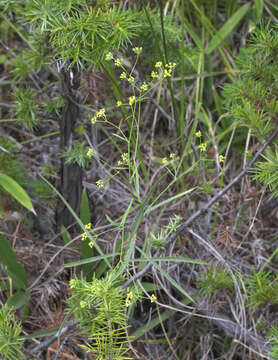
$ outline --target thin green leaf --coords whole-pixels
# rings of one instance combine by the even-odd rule
[[[16,285],[21,289],[26,289],[27,287],[27,277],[26,272],[23,266],[18,260],[18,258],[11,246],[9,242],[4,236],[0,234],[0,260],[2,263],[4,272],[14,280]]]
[[[105,258],[109,258],[115,256],[120,255],[120,253],[112,253],[114,254],[110,254],[101,256],[96,256],[80,260],[65,264],[64,266],[65,268],[78,266],[82,265],[87,264],[101,260],[103,260]]]
[[[22,307],[27,304],[31,296],[29,292],[20,290],[21,291],[18,291],[7,300],[6,304],[14,309],[18,309]]]
[[[143,262],[148,262],[153,261],[160,262],[158,261],[169,262],[174,262],[189,263],[198,264],[207,265],[207,262],[189,258],[181,257],[166,256],[164,257],[150,257],[137,259],[134,261]]]
[[[242,19],[247,13],[248,12],[250,8],[250,4],[245,4],[237,11],[231,16],[218,32],[213,36],[208,45],[206,50],[206,54],[211,54],[220,44],[233,30]]]
[[[183,192],[169,198],[147,209],[146,214],[147,214],[158,208],[167,204],[173,201],[174,200],[184,196],[185,195],[194,190],[194,188],[187,190]]]
[[[0,173],[0,185],[12,196],[26,208],[31,211],[36,215],[36,213],[29,197],[25,190],[14,180],[10,177],[2,173]]]

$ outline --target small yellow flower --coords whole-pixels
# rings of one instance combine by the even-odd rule
[[[168,162],[168,160],[165,156],[162,160],[163,165],[164,164],[167,164]]]
[[[125,304],[126,307],[129,307],[131,303],[130,300],[126,299]]]
[[[153,71],[152,70],[151,77],[154,79],[159,77],[157,76],[159,76],[157,72]]]
[[[96,116],[93,116],[90,121],[91,121],[92,124],[94,124],[98,121],[97,120]]]
[[[134,77],[133,76],[129,76],[128,81],[130,84],[134,83]]]
[[[94,153],[92,148],[88,148],[87,155],[87,156],[91,158],[94,154]]]
[[[176,63],[172,62],[170,62],[166,64],[165,67],[172,70],[176,65]]]
[[[118,59],[115,60],[115,66],[120,67],[122,66],[122,60],[118,58]]]
[[[175,157],[175,153],[171,153],[169,157],[172,159],[176,158]]]
[[[96,183],[96,185],[100,188],[104,187],[104,183],[103,180],[98,180]]]
[[[162,67],[162,63],[163,62],[160,61],[156,62],[155,67],[156,68],[161,68]]]
[[[198,147],[200,151],[201,152],[205,152],[207,147],[208,146],[204,143],[203,143],[198,146]]]
[[[220,164],[221,163],[223,162],[224,164],[225,160],[225,156],[221,155],[220,154],[218,159]]]
[[[120,160],[119,159],[117,163],[119,167],[120,166],[123,165],[123,162]]]
[[[122,72],[120,75],[120,79],[126,79],[127,77],[127,76],[126,72]]]
[[[152,303],[157,300],[157,298],[153,293],[150,298],[151,303]]]
[[[200,130],[196,132],[195,135],[196,137],[200,138],[202,135]]]
[[[133,293],[131,290],[127,295],[127,299],[132,299],[133,297]]]
[[[145,81],[141,86],[140,88],[143,92],[144,91],[148,90],[148,85]]]
[[[91,230],[91,224],[89,221],[89,223],[85,225],[85,229],[90,230]]]
[[[94,244],[93,241],[90,241],[88,244],[90,248],[93,248]]]
[[[140,55],[142,51],[142,47],[136,47],[132,49],[135,54]]]
[[[105,60],[108,61],[112,60],[113,58],[113,54],[110,52],[108,52],[105,57]]]
[[[129,105],[131,106],[135,101],[135,96],[131,96],[130,98],[129,96]]]
[[[118,107],[122,106],[122,101],[117,101],[117,105]]]
[[[129,159],[128,153],[123,153],[121,156],[122,160],[126,163],[128,163]]]
[[[81,237],[81,241],[85,241],[83,240],[87,239],[87,234],[84,232]]]
[[[96,118],[104,117],[105,115],[105,109],[103,108],[99,110],[96,115]]]
[[[163,74],[163,76],[164,78],[169,77],[171,76],[172,70],[171,68],[167,69],[164,69]]]

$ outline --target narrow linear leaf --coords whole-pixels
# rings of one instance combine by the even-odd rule
[[[0,261],[1,261],[3,265],[3,269],[7,275],[11,277],[15,282],[15,283],[18,287],[22,289],[26,289],[27,287],[27,277],[26,272],[23,266],[18,260],[18,258],[11,246],[9,242],[4,236],[0,234]]]
[[[233,30],[242,19],[247,13],[248,12],[250,8],[250,4],[245,4],[229,18],[229,19],[222,27],[212,38],[210,41],[206,50],[206,54],[211,54],[220,44]]]
[[[29,197],[25,190],[14,180],[10,177],[2,173],[0,173],[0,185],[13,197],[19,202],[26,208],[31,211],[36,215],[36,213]]]

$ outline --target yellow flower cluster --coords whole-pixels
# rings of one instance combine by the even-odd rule
[[[179,159],[178,155],[177,157],[175,153],[170,153],[169,157],[170,159],[168,160],[167,156],[166,158],[165,156],[162,160],[162,164],[164,164],[164,165],[168,163],[170,161],[173,160],[177,161],[175,160],[179,160]]]
[[[120,67],[122,66],[122,60],[118,58],[118,59],[115,60],[115,66]]]
[[[82,241],[88,238],[87,232],[84,232],[81,237],[81,239]],[[91,231],[91,223],[89,223],[85,225],[85,229],[89,231],[90,229]]]
[[[169,63],[165,65],[165,68],[163,72],[163,78],[170,77],[172,74],[173,69],[176,65],[176,63],[170,62]]]
[[[108,52],[105,57],[105,60],[108,61],[112,60],[113,58],[113,54],[110,52]]]
[[[205,143],[201,143],[198,147],[198,148],[200,151],[201,152],[205,152],[207,148],[207,144]]]
[[[140,55],[142,51],[142,47],[136,47],[132,49],[135,54]]]
[[[121,159],[123,160],[119,160],[117,164],[120,166],[122,165],[126,165],[129,161],[129,158],[128,153],[124,153],[121,155]]]
[[[96,181],[96,185],[100,188],[104,187],[104,183],[103,180],[99,179],[101,180]]]
[[[150,298],[151,303],[152,303],[157,300],[157,298],[153,293]]]
[[[220,154],[218,159],[220,164],[221,163],[223,162],[224,164],[225,160],[225,156],[221,155]]]
[[[145,91],[149,90],[148,89],[148,85],[145,81],[140,87],[140,90]]]
[[[163,62],[160,61],[156,62],[155,67],[156,68],[161,68],[162,67],[162,63]]]
[[[87,155],[89,158],[93,157],[94,153],[92,148],[88,148]]]
[[[103,108],[99,110],[96,115],[91,118],[91,123],[94,124],[96,123],[99,118],[106,118],[105,109]]]
[[[125,302],[125,306],[128,307],[130,306],[132,298],[133,298],[133,293],[131,290],[127,295],[126,301]]]
[[[135,96],[131,96],[130,98],[129,96],[129,104],[130,106],[134,103],[136,99]]]

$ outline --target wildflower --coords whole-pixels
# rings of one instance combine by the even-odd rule
[[[118,59],[115,60],[115,66],[120,67],[122,66],[122,60],[118,58]]]
[[[152,303],[157,300],[157,298],[153,293],[150,298],[151,303]]]
[[[163,165],[164,164],[167,164],[168,162],[167,158],[165,156],[162,160]]]
[[[90,248],[93,248],[94,244],[93,241],[90,241],[88,244]]]
[[[89,223],[85,225],[85,229],[90,230],[91,230],[91,224],[89,221]]]
[[[117,105],[118,107],[122,106],[122,101],[117,101]]]
[[[199,131],[195,133],[195,136],[199,138],[201,137],[201,132],[199,129]]]
[[[103,108],[99,110],[96,115],[96,118],[104,117],[105,115],[105,109]]]
[[[172,62],[170,62],[166,64],[165,67],[172,70],[176,65],[176,63]]]
[[[175,157],[175,153],[171,153],[169,157],[173,160]]]
[[[90,121],[91,121],[92,124],[94,124],[98,121],[97,120],[96,116],[93,116]]]
[[[105,57],[105,60],[108,61],[112,60],[113,58],[113,54],[110,52],[108,52]]]
[[[127,299],[132,299],[133,297],[133,293],[131,290],[127,295]]]
[[[120,160],[119,159],[117,163],[119,167],[120,166],[123,165],[123,162]]]
[[[127,295],[126,301],[125,302],[125,306],[128,307],[129,307],[131,303],[130,299],[131,301],[133,297],[133,293],[131,290]]]
[[[145,81],[141,86],[140,88],[143,92],[144,91],[148,90],[148,85]]]
[[[122,159],[124,163],[128,163],[129,159],[128,153],[123,153],[121,156]]]
[[[96,181],[96,185],[100,188],[104,187],[104,183],[103,180],[99,179],[101,180]]]
[[[84,232],[81,236],[81,241],[85,241],[83,240],[87,239],[87,237],[88,237],[86,233]]]
[[[162,67],[162,63],[163,62],[160,61],[156,62],[155,67],[156,68],[161,68]]]
[[[131,96],[130,98],[129,96],[129,105],[131,106],[135,101],[135,96]]]
[[[168,68],[170,69],[164,69],[163,74],[163,78],[170,77],[172,72],[172,69]]]
[[[142,47],[136,47],[132,49],[135,54],[140,55],[142,51]]]
[[[225,160],[225,156],[221,155],[220,154],[218,159],[220,164],[221,163],[223,162],[223,164]]]
[[[127,77],[127,76],[126,72],[122,72],[120,75],[120,79],[126,79]]]
[[[157,76],[159,76],[157,72],[153,71],[152,70],[151,77],[154,79],[159,77]]]
[[[130,84],[134,83],[134,77],[133,76],[129,76],[128,81]]]
[[[208,146],[204,143],[201,143],[198,147],[201,152],[205,152],[207,147]]]
[[[94,154],[94,153],[92,148],[88,148],[87,155],[90,159]]]

